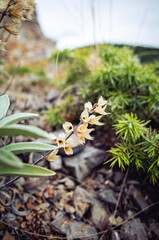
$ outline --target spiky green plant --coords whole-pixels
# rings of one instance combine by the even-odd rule
[[[118,123],[114,125],[114,127],[119,138],[119,143],[115,145],[115,147],[110,150],[112,154],[112,158],[105,163],[111,162],[111,168],[116,164],[124,171],[129,165],[132,169],[136,169],[140,173],[145,172],[150,179],[153,184],[156,182],[159,177],[159,135],[156,131],[152,131],[151,128],[145,126],[149,123],[144,121],[137,118],[137,116],[131,113],[132,114],[124,114],[118,119]]]

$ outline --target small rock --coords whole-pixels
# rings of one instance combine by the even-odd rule
[[[66,212],[72,214],[75,212],[75,208],[68,204],[66,204],[63,206]]]
[[[147,234],[145,230],[145,228],[141,221],[137,218],[138,219],[134,219],[130,221],[129,221],[122,225],[122,231],[126,232],[125,233],[124,237],[126,237],[126,239],[131,240],[147,240]]]
[[[119,184],[122,179],[123,176],[121,172],[115,172],[113,178],[115,184]]]
[[[100,199],[104,201],[112,204],[116,204],[117,202],[116,198],[115,197],[114,192],[110,189],[107,189],[100,191],[98,195]]]
[[[63,166],[62,165],[62,159],[60,155],[57,160],[53,162],[50,162],[50,169],[56,171],[57,170],[61,170]]]
[[[140,190],[136,188],[131,185],[129,189],[130,196],[131,194],[132,196],[135,200],[139,206],[141,210],[142,209],[143,209],[148,206],[148,204],[142,194]]]
[[[67,178],[65,182],[65,186],[69,189],[71,190],[75,188],[75,182],[72,180],[68,178]]]
[[[57,99],[58,95],[59,96],[60,93],[61,92],[56,89],[51,89],[48,94],[47,96],[47,100],[51,102],[52,101],[56,99]]]
[[[60,211],[56,214],[56,215],[54,220],[51,223],[51,228],[59,233],[67,234],[66,235],[68,240],[71,238],[76,238],[80,240],[84,240],[86,236],[94,234],[97,234],[97,232],[95,228],[81,221],[77,221],[69,218],[64,212]],[[89,240],[98,240],[98,236],[94,236],[86,238]]]
[[[79,154],[70,158],[68,157],[63,157],[65,165],[72,170],[74,175],[76,176],[79,181],[83,180],[85,177],[91,174],[93,169],[103,163],[106,155],[106,152],[102,150],[97,149],[91,146],[86,146],[83,151]]]
[[[75,190],[73,202],[74,202],[74,206],[76,211],[76,217],[80,220],[87,211],[89,209],[91,205],[91,198],[90,193],[83,188],[78,186],[77,186]]]
[[[91,214],[91,218],[90,219],[93,223],[96,226],[101,230],[103,230],[105,226],[106,222],[108,218],[108,214],[103,203],[98,200],[94,198],[92,200],[92,205],[90,210]]]

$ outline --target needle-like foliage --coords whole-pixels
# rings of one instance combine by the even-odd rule
[[[151,128],[146,127],[148,122],[143,121],[139,119],[131,113],[132,114],[127,114],[123,115],[118,119],[118,123],[114,125],[117,134],[120,140],[120,142],[113,148],[109,151],[112,153],[112,158],[106,162],[111,162],[111,167],[113,167],[117,162],[119,167],[124,171],[127,166],[131,165],[131,167],[135,169],[140,173],[144,171],[149,179],[154,184],[159,177],[159,135],[156,131],[152,131]]]

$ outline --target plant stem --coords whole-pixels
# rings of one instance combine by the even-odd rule
[[[117,202],[114,212],[113,216],[114,214],[114,218],[116,216],[117,208],[118,208],[121,197],[125,183],[127,178],[130,167],[130,164],[129,167],[128,167],[123,181],[120,192],[118,198]]]

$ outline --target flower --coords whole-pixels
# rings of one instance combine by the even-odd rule
[[[16,27],[17,27],[17,22],[12,22],[10,23],[5,25],[4,28],[10,33],[14,35],[17,35],[18,33],[18,31]]]
[[[102,106],[100,105],[98,106],[94,109],[94,112],[98,113],[102,115],[106,115],[109,114],[104,111],[106,107],[105,105],[102,109]]]
[[[65,144],[64,150],[67,155],[72,155],[73,153],[73,149],[72,151],[73,144],[72,140],[67,140]]]
[[[82,123],[84,124],[80,124],[77,128],[77,132],[83,132],[87,130],[88,124],[89,123]]]
[[[89,122],[89,114],[87,110],[84,110],[81,115],[81,120],[85,123]]]
[[[2,13],[5,9],[6,11],[7,6],[8,8],[9,0],[1,0],[0,3],[0,10]]]
[[[63,125],[63,127],[66,133],[72,132],[73,130],[73,125],[69,122],[65,122]]]
[[[60,133],[62,134],[59,134],[59,139],[58,137],[57,142],[59,149],[61,147],[65,147],[65,138],[66,138],[64,133]]]
[[[100,122],[99,121],[102,116],[98,116],[92,115],[90,117],[89,124],[99,125],[98,126],[105,124]]]
[[[89,123],[84,123],[80,125],[77,129],[77,130],[76,134],[78,139],[81,144],[84,144],[85,143],[85,139],[92,140],[93,140],[93,137],[90,136],[90,132],[91,132],[95,129],[89,129],[87,128],[88,124]]]
[[[51,143],[53,143],[53,144],[57,142],[57,137],[52,133],[50,133]]]
[[[59,156],[57,155],[56,155],[58,151],[59,150],[55,150],[51,152],[46,158],[46,160],[49,160],[47,161],[53,162],[57,160]]]
[[[84,107],[87,112],[89,113],[92,109],[92,104],[89,100],[87,103],[85,103]]]
[[[21,21],[24,21],[25,19],[23,16],[24,10],[25,9],[23,9],[21,4],[16,4],[11,6],[10,6],[9,10],[9,14],[11,18],[13,18],[17,19]]]
[[[102,96],[101,96],[98,101],[98,105],[101,106],[106,105],[107,101],[108,100],[104,100]]]

